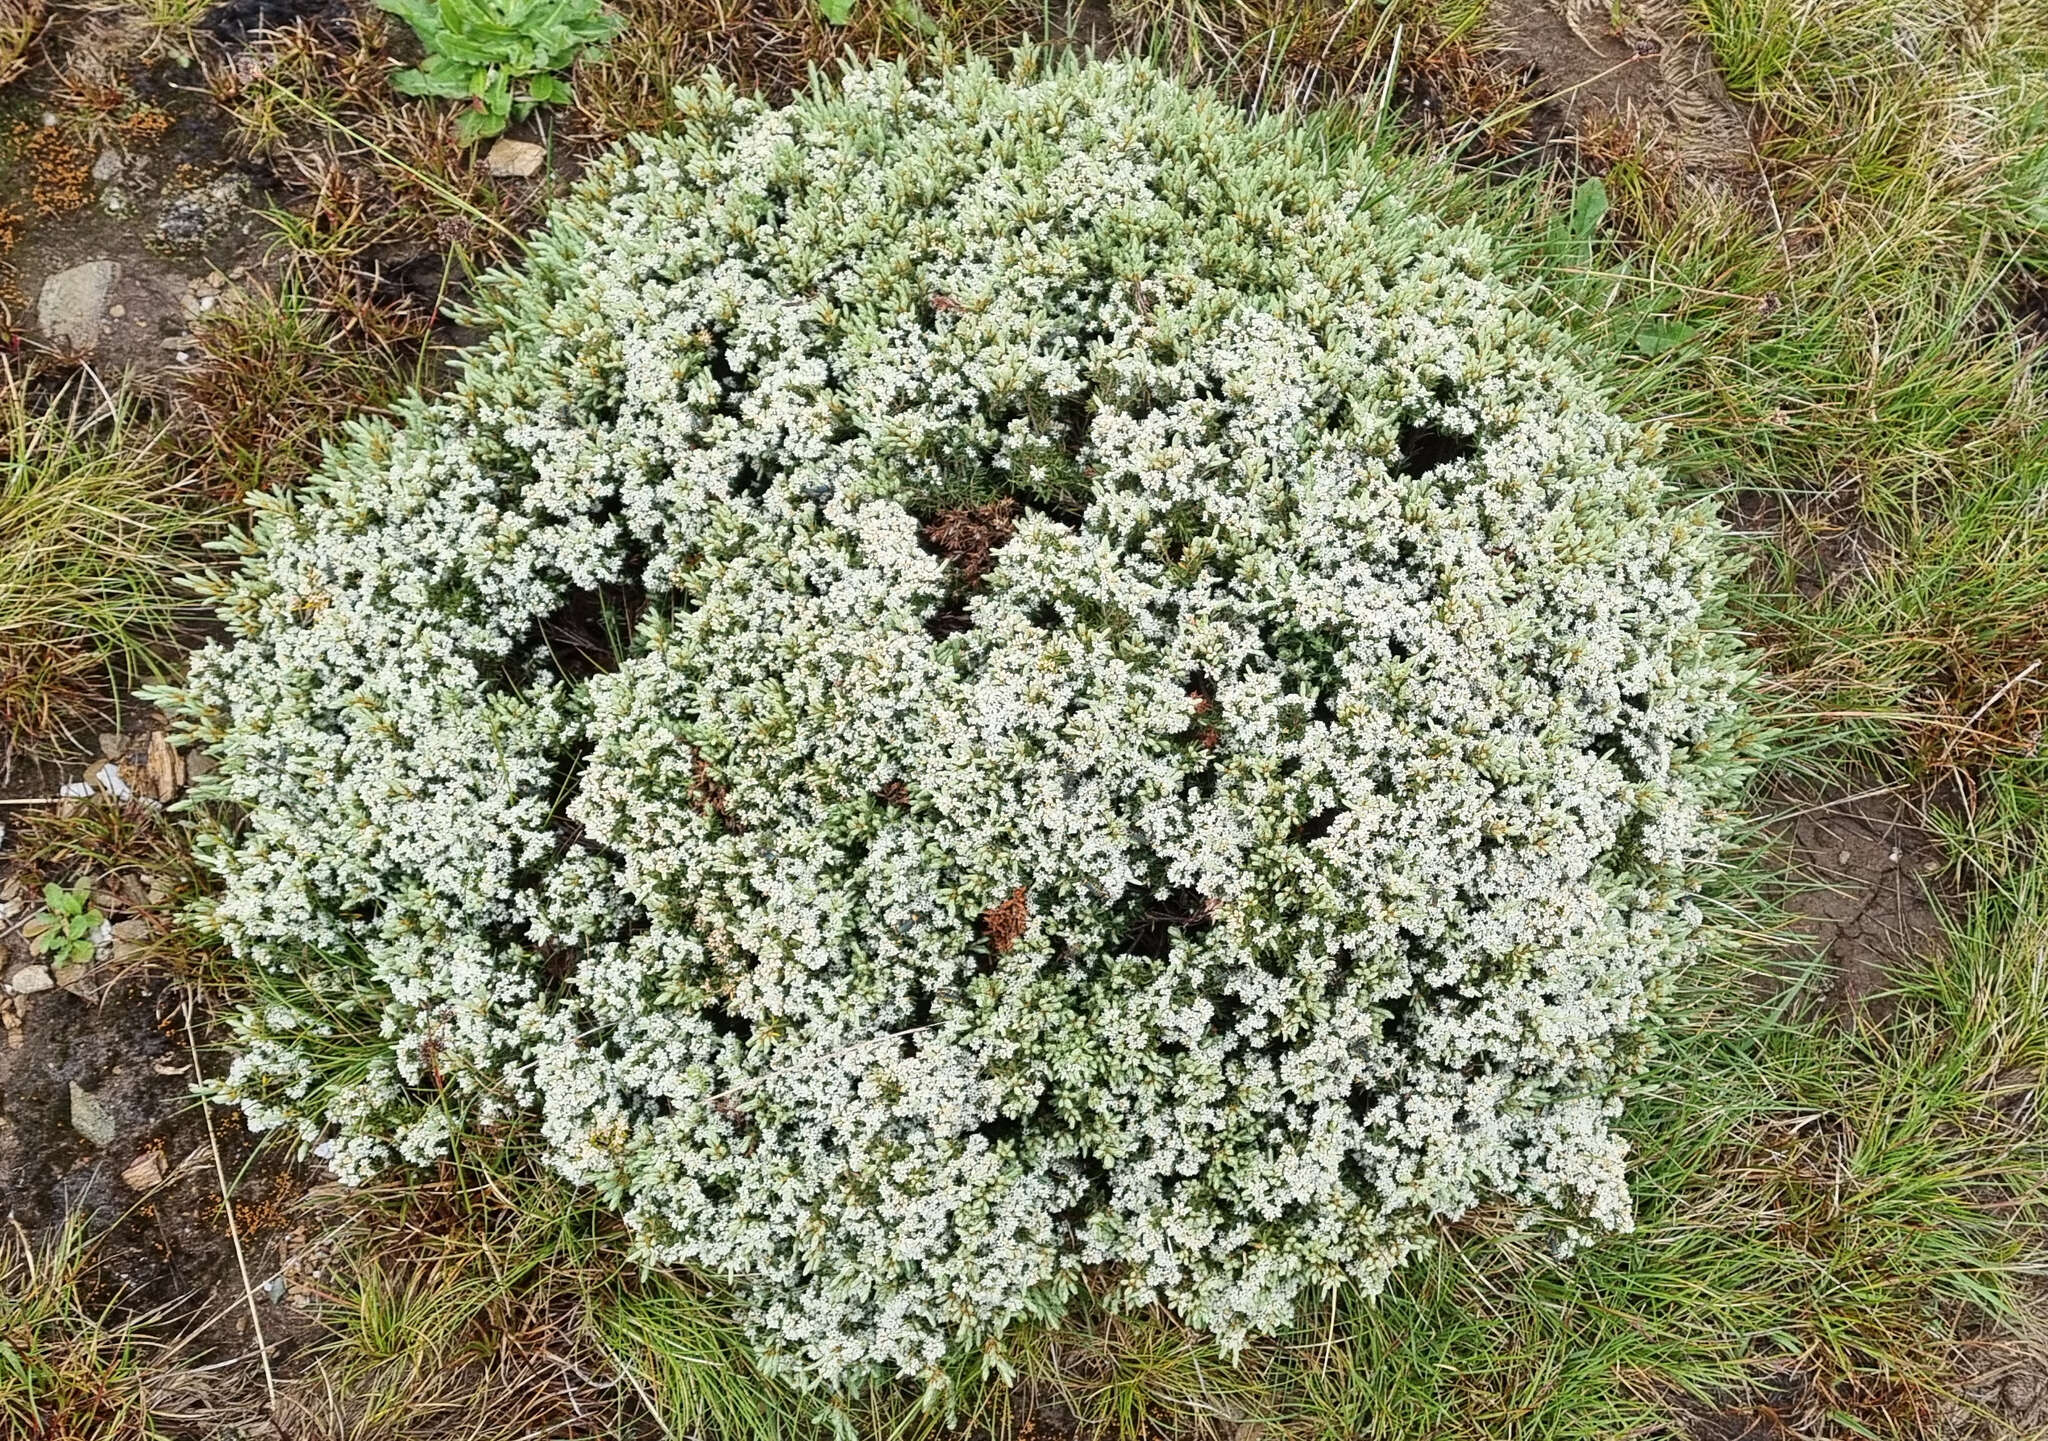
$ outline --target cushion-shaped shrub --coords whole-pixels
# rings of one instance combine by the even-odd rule
[[[1286,1323],[1299,1299],[1344,1281],[1373,1288],[1444,1219],[1492,1199],[1580,1230],[1628,1223],[1622,1147],[1610,1128],[1662,981],[1692,948],[1738,668],[1715,626],[1716,530],[1678,505],[1555,334],[1492,269],[1482,237],[1419,215],[1373,163],[1133,65],[1051,63],[1025,55],[1007,76],[971,63],[922,84],[881,65],[779,111],[709,88],[683,94],[680,127],[601,162],[480,309],[490,330],[445,396],[357,429],[304,494],[267,504],[222,608],[232,636],[198,655],[182,704],[238,820],[215,837],[220,932],[276,998],[243,1014],[229,1090],[258,1124],[296,1124],[346,1177],[434,1155],[454,1128],[534,1117],[550,1163],[619,1204],[649,1255],[733,1277],[766,1361],[813,1384],[931,1372],[946,1348],[1059,1309],[1087,1273],[1115,1305],[1165,1302],[1230,1343]]]

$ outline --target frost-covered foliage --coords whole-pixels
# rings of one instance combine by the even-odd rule
[[[783,111],[708,89],[684,94],[684,125],[600,164],[485,306],[495,328],[445,397],[355,433],[314,490],[268,509],[224,607],[233,638],[198,655],[183,704],[242,820],[219,840],[221,932],[282,999],[247,1015],[229,1088],[259,1125],[296,1124],[348,1178],[436,1154],[453,1127],[535,1114],[551,1163],[617,1201],[652,1255],[735,1277],[768,1362],[810,1383],[931,1372],[948,1346],[1060,1308],[1089,1266],[1120,1305],[1164,1301],[1230,1343],[1288,1321],[1299,1299],[1344,1281],[1373,1288],[1444,1218],[1495,1198],[1584,1227],[1628,1224],[1616,1097],[1665,974],[1689,952],[1736,667],[1713,630],[1715,532],[1706,516],[1673,506],[1641,445],[1490,266],[1482,239],[1413,213],[1368,161],[1338,162],[1281,120],[1255,123],[1138,65],[1047,66],[1027,55],[1007,80],[977,63],[919,85],[885,65]]]

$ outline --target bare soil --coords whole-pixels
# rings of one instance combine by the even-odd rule
[[[198,349],[191,333],[199,316],[232,297],[232,289],[262,271],[273,233],[263,211],[276,198],[267,171],[237,153],[195,70],[148,58],[146,34],[133,19],[99,17],[74,27],[52,26],[49,63],[0,93],[0,162],[18,181],[0,200],[11,218],[12,246],[0,245],[0,333],[11,347],[42,349],[110,374],[126,371],[143,384],[159,383]],[[81,344],[47,334],[38,313],[49,277],[93,261],[109,261],[119,269],[90,339]]]
[[[1909,800],[1889,787],[1864,787],[1837,794],[1800,796],[1786,811],[1780,830],[1800,886],[1788,905],[1827,962],[1832,981],[1831,1000],[1845,1021],[1883,1010],[1887,980],[1902,964],[1938,957],[1945,946],[1940,881],[1944,866],[1937,840],[1923,828]]]
[[[170,883],[133,867],[34,875],[9,852],[0,855],[0,1208],[18,1235],[48,1234],[70,1218],[83,1217],[93,1238],[84,1299],[94,1313],[153,1320],[164,1339],[179,1338],[193,1360],[246,1359],[211,1378],[195,1435],[223,1435],[213,1427],[238,1410],[257,1415],[261,1350],[274,1371],[287,1372],[294,1348],[318,1327],[300,1308],[306,1294],[285,1279],[309,1249],[300,1203],[313,1177],[281,1144],[258,1142],[234,1111],[204,1108],[194,1092],[204,1073],[222,1064],[210,1025],[191,988],[173,982],[151,959]],[[88,883],[94,907],[110,926],[92,962],[66,968],[33,951],[25,932],[42,909],[41,882]],[[69,767],[66,782],[110,772],[137,793],[127,804],[139,812],[158,803],[149,778],[151,742],[140,733],[108,742],[89,768]],[[158,779],[167,794],[183,782],[183,767],[157,736]]]
[[[300,1223],[293,1206],[306,1189],[306,1178],[275,1145],[261,1149],[233,1112],[215,1110],[212,1135],[192,1090],[196,1070],[186,1036],[186,1001],[177,988],[157,978],[129,974],[110,978],[90,996],[59,988],[7,999],[17,1021],[0,1056],[0,1188],[9,1218],[34,1234],[83,1212],[99,1237],[91,1279],[96,1301],[135,1315],[167,1308],[225,1354],[248,1352],[253,1345],[252,1320],[221,1195],[224,1174],[268,1341],[275,1349],[307,1324],[262,1285],[278,1273]],[[73,1125],[74,1087],[83,1090],[115,1123],[112,1141],[99,1145]],[[12,972],[22,963],[17,935],[0,940]]]
[[[1597,149],[1615,146],[1635,134],[1693,174],[1723,178],[1748,174],[1756,166],[1748,114],[1730,96],[1682,4],[1672,0],[1636,0],[1616,6],[1606,0],[1520,0],[1491,8],[1489,41],[1529,68],[1533,88],[1562,119],[1569,138]]]

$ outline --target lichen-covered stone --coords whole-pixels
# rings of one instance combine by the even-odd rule
[[[199,784],[245,817],[216,840],[222,934],[276,995],[244,1016],[229,1089],[257,1125],[296,1124],[347,1177],[430,1156],[467,1120],[534,1116],[552,1164],[620,1204],[651,1256],[732,1276],[770,1365],[826,1385],[932,1371],[947,1348],[1059,1309],[1092,1265],[1114,1305],[1168,1304],[1235,1345],[1334,1284],[1374,1287],[1446,1217],[1498,1200],[1580,1229],[1628,1224],[1622,1145],[1609,1129],[1663,977],[1692,948],[1737,666],[1715,628],[1716,529],[1668,496],[1642,445],[1493,267],[1482,237],[1417,215],[1367,157],[1341,161],[1285,120],[1254,122],[1139,65],[1052,65],[1024,57],[1008,79],[977,63],[920,84],[883,65],[781,111],[710,88],[682,95],[683,125],[598,165],[484,306],[493,329],[447,396],[358,430],[315,488],[269,506],[180,705],[220,767]]]

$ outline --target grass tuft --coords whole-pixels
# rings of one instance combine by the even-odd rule
[[[177,378],[170,441],[213,493],[231,501],[258,490],[283,490],[302,480],[320,461],[324,446],[346,420],[383,408],[408,386],[424,385],[431,377],[431,356],[420,337],[349,287],[330,287],[321,299],[291,274],[275,290],[254,290],[196,321],[200,358]]]
[[[130,1316],[89,1299],[97,1280],[93,1240],[83,1217],[75,1213],[41,1240],[32,1240],[17,1222],[0,1233],[0,1434],[23,1441],[164,1441],[207,1423],[214,1383],[190,1365],[181,1343],[161,1340],[155,1332],[162,1313]]]
[[[53,750],[76,728],[115,714],[125,687],[153,672],[180,628],[199,613],[181,588],[197,535],[211,519],[211,510],[166,463],[159,431],[122,395],[106,392],[89,372],[70,377],[38,377],[0,358],[0,756]]]

